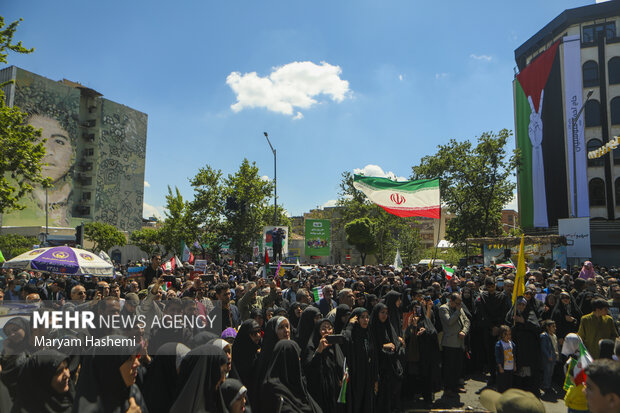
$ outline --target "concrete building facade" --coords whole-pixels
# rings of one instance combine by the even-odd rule
[[[51,177],[55,185],[47,192],[49,225],[56,227],[73,227],[84,221],[98,221],[111,224],[122,230],[129,231],[140,229],[142,224],[147,122],[147,115],[131,108],[104,98],[99,92],[69,80],[54,81],[14,66],[10,66],[0,71],[0,82],[13,81],[3,88],[6,102],[9,106],[16,106],[28,114],[28,123],[42,130],[42,138],[46,139],[46,155],[42,172],[44,177]],[[11,212],[1,217],[2,226],[28,226],[45,225],[45,189],[36,187],[23,201],[26,206],[24,210]]]

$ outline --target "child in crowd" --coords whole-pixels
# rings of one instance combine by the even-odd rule
[[[515,345],[511,340],[511,328],[505,325],[502,325],[499,332],[500,340],[498,340],[495,346],[495,357],[498,370],[497,381],[497,392],[503,392],[512,387],[513,375],[516,366],[515,359]]]
[[[552,382],[553,371],[559,356],[558,351],[558,341],[555,334],[556,330],[556,323],[552,320],[544,320],[542,326],[544,331],[540,335],[541,349],[543,372],[542,390],[549,395],[553,393]]]

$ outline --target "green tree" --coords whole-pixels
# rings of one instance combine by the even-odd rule
[[[33,245],[35,245],[39,243],[38,239],[34,237],[25,237],[20,235],[14,234],[8,234],[0,236],[0,251],[2,251],[4,258],[8,260],[32,249]]]
[[[423,157],[419,165],[412,167],[412,179],[440,178],[441,200],[456,217],[447,224],[446,235],[449,240],[459,244],[469,237],[478,237],[495,236],[501,234],[501,210],[512,198],[516,184],[508,179],[518,165],[517,150],[510,157],[505,148],[506,144],[512,132],[504,128],[497,134],[490,132],[484,133],[478,138],[475,146],[469,141],[458,142],[453,139],[446,145],[439,145],[437,154]]]
[[[189,203],[188,208],[187,231],[189,238],[185,241],[190,243],[197,240],[200,245],[201,253],[209,252],[215,256],[219,255],[223,243],[226,239],[223,233],[223,217],[225,202],[221,170],[217,170],[208,165],[199,170],[196,176],[189,181],[194,190],[194,200]]]
[[[189,203],[185,201],[180,193],[179,189],[175,186],[175,193],[168,185],[168,195],[166,195],[165,220],[160,230],[162,246],[164,246],[166,254],[171,253],[178,255],[182,255],[182,242],[192,237],[189,229],[190,221]]]
[[[272,182],[262,180],[255,162],[251,163],[245,158],[237,171],[234,175],[229,175],[224,181],[224,192],[228,206],[224,211],[225,219],[225,233],[230,240],[232,249],[235,254],[235,260],[252,257],[252,243],[260,238],[264,223],[263,219],[268,200],[273,188]]]
[[[94,243],[93,252],[102,251],[106,252],[111,248],[115,246],[124,246],[126,243],[126,236],[113,225],[101,222],[91,222],[84,225],[84,235],[86,239]]]
[[[365,261],[367,254],[372,254],[376,252],[378,248],[375,235],[375,223],[368,218],[361,218],[354,220],[345,225],[345,230],[347,241],[349,244],[353,246],[361,253],[362,265],[365,265]]]
[[[155,228],[147,228],[149,227],[134,231],[130,234],[129,240],[130,244],[138,247],[144,252],[149,255],[149,257],[161,252],[161,235],[159,230]]]
[[[25,207],[20,202],[20,198],[33,191],[33,185],[40,184],[47,187],[51,184],[50,180],[44,178],[41,174],[42,161],[45,155],[44,143],[40,141],[41,131],[26,123],[27,114],[16,107],[7,107],[4,94],[0,89],[0,214]],[[13,43],[13,38],[21,19],[10,24],[5,28],[4,18],[0,15],[0,63],[6,64],[9,51],[24,54],[31,54],[34,50],[23,47],[22,42]],[[5,81],[0,87],[10,83]]]

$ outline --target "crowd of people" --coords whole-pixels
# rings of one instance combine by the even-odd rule
[[[0,278],[0,300],[54,301],[64,308],[86,306],[110,314],[195,314],[206,311],[217,301],[221,310],[221,334],[193,329],[149,331],[127,355],[92,353],[83,348],[78,356],[50,348],[33,350],[31,325],[24,317],[12,317],[4,326],[3,352],[0,361],[0,413],[9,412],[285,412],[391,412],[401,410],[405,404],[431,408],[438,392],[457,401],[469,376],[484,375],[488,388],[501,393],[521,389],[543,398],[563,398],[571,411],[613,411],[611,405],[620,399],[620,339],[620,269],[595,267],[587,261],[580,271],[538,268],[526,274],[524,293],[513,304],[515,269],[475,266],[457,269],[452,276],[440,267],[411,266],[395,272],[392,267],[335,265],[288,269],[284,274],[265,277],[255,263],[210,264],[203,275],[193,275],[189,265],[170,273],[161,269],[161,257],[156,255],[138,278],[121,271],[113,280],[21,272],[3,269]],[[565,365],[580,357],[583,347],[596,361],[592,365],[593,377],[603,377],[607,384],[589,385],[567,383]]]

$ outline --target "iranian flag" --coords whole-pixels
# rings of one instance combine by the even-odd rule
[[[445,273],[446,277],[447,280],[451,280],[454,276],[455,274],[455,270],[452,268],[451,267],[442,265],[443,272]]]
[[[593,360],[591,356],[587,351],[585,347],[580,341],[579,346],[580,355],[572,371],[572,380],[576,386],[585,383],[586,379],[586,375],[585,371],[588,366],[592,364]]]
[[[313,289],[313,293],[314,301],[317,302],[321,299],[323,298],[323,294],[322,289],[321,287],[314,287]]]
[[[501,268],[509,268],[514,269],[516,268],[512,261],[510,260],[507,261],[503,263],[500,263],[496,264],[496,267]]]
[[[440,200],[439,179],[422,180],[412,181],[393,181],[387,178],[375,177],[367,177],[355,174],[354,179],[353,186],[362,192],[374,203],[380,206],[389,213],[402,217],[409,217],[416,216],[440,219]]]

